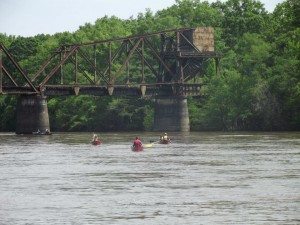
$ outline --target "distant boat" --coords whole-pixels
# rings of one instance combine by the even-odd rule
[[[45,132],[35,131],[37,132],[32,132],[33,135],[52,135],[52,133],[50,132]]]

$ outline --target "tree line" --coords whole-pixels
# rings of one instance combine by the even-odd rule
[[[254,0],[229,0],[225,2],[218,1],[213,3],[197,0],[177,0],[175,4],[170,7],[154,13],[149,10],[138,14],[137,18],[122,19],[112,16],[99,18],[93,24],[86,23],[73,33],[67,32],[46,35],[42,34],[31,37],[12,36],[0,33],[0,40],[30,76],[34,74],[50,53],[60,45],[92,41],[160,31],[174,28],[210,26],[215,28],[215,51],[222,53],[220,76],[216,76],[213,65],[209,63],[201,79],[206,84],[203,90],[204,98],[189,98],[188,103],[190,116],[191,130],[224,130],[228,131],[243,130],[269,131],[280,130],[300,130],[300,5],[298,0],[286,0],[277,6],[273,12],[267,12],[262,2]],[[68,97],[52,97],[48,99],[48,105],[50,121],[52,131],[110,131],[133,130],[151,130],[153,118],[153,102],[149,100],[133,98],[97,97],[82,96]],[[0,98],[0,131],[15,131],[17,96],[2,96]]]

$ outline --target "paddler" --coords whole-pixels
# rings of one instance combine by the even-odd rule
[[[168,133],[164,133],[162,140],[167,141],[169,141],[170,140],[167,134]]]
[[[94,133],[92,138],[92,142],[99,141],[99,140],[98,136]]]
[[[133,147],[138,150],[142,148],[142,143],[140,139],[138,138],[140,137],[136,137],[133,143]]]

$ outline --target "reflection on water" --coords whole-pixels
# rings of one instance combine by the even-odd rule
[[[106,133],[100,135],[104,142],[102,146],[92,146],[89,142],[91,138],[91,133],[60,133],[49,136],[20,136],[2,133],[0,139],[0,224],[134,224],[300,224],[299,209],[300,133],[204,133],[170,134],[173,138],[172,144],[168,145],[155,144],[143,152],[130,152],[131,143],[136,133]],[[156,141],[160,133],[145,133],[139,134],[144,142]]]

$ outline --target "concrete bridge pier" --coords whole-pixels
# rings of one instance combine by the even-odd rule
[[[39,129],[41,132],[45,132],[46,129],[50,130],[48,110],[46,97],[41,96],[37,95],[21,95],[18,100],[17,105],[17,113],[16,130],[16,134],[31,134]]]
[[[187,101],[187,97],[177,96],[169,97],[156,97],[155,101],[154,114],[154,124],[153,131],[174,131],[185,132],[190,131],[189,117]]]

